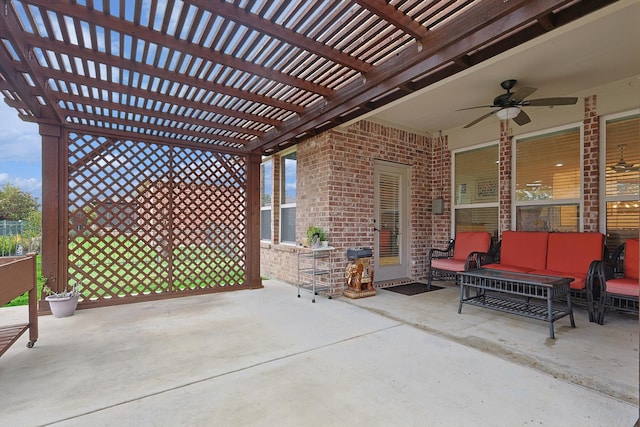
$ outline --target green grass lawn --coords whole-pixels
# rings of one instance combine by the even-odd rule
[[[75,272],[81,272],[81,276],[87,277],[109,287],[114,295],[122,296],[140,293],[160,292],[172,288],[162,273],[167,269],[167,261],[137,238],[128,236],[120,236],[116,238],[108,236],[101,238],[75,238],[70,247],[70,277],[73,277]],[[244,272],[236,260],[221,251],[206,248],[181,246],[174,249],[173,258],[174,278],[173,287],[177,290],[199,289],[207,287],[213,277],[218,286],[244,282]],[[36,255],[38,299],[42,293],[43,280],[41,270],[41,255]],[[28,297],[26,293],[5,306],[28,305]],[[103,282],[106,276],[123,278],[123,283]],[[100,295],[106,294],[107,290],[103,288],[96,291]]]

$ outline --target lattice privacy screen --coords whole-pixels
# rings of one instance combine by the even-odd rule
[[[245,237],[246,163],[243,157],[187,148],[85,135],[70,134],[68,150],[68,280],[80,283],[83,301],[97,302],[117,298],[138,297],[162,293],[224,290],[244,285],[245,277]]]

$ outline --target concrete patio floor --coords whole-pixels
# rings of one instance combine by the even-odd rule
[[[343,297],[330,299],[319,297],[314,305],[305,291],[299,300],[292,285],[269,279],[263,289],[216,294],[78,311],[74,316],[62,319],[40,316],[40,338],[33,349],[26,349],[26,334],[0,358],[0,425],[13,426],[414,426],[632,426],[638,418],[638,317],[608,314],[605,326],[589,323],[585,310],[576,309],[576,329],[570,327],[568,317],[556,322],[556,340],[549,339],[546,323],[469,306],[457,315],[458,289],[454,286],[410,297],[380,289],[375,297],[352,300]],[[0,323],[4,325],[26,320],[26,307],[0,309]]]

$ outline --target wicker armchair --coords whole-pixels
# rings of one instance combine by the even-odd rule
[[[428,262],[429,264],[428,288],[430,288],[432,280],[451,280],[456,281],[456,275],[460,272],[476,268],[476,259],[480,253],[489,253],[491,250],[491,235],[487,232],[458,232],[455,239],[450,240],[448,247],[444,249],[432,248],[429,252]]]
[[[616,259],[612,259],[608,262],[602,261],[597,263],[593,273],[588,278],[588,292],[594,296],[594,305],[589,307],[589,320],[603,325],[606,310],[610,309],[637,314],[639,310],[638,296],[640,287],[639,282],[639,239],[628,239],[624,244],[624,248],[616,252]],[[620,265],[624,265],[624,271],[616,273]]]

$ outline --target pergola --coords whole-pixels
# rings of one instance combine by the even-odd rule
[[[261,156],[271,154],[374,110],[588,14],[615,1],[563,0],[485,0],[481,1],[363,0],[289,1],[250,0],[44,1],[5,1],[0,18],[0,91],[23,120],[37,122],[43,139],[43,274],[53,289],[61,289],[71,278],[83,282],[84,305],[112,304],[116,301],[259,287],[259,168]]]

